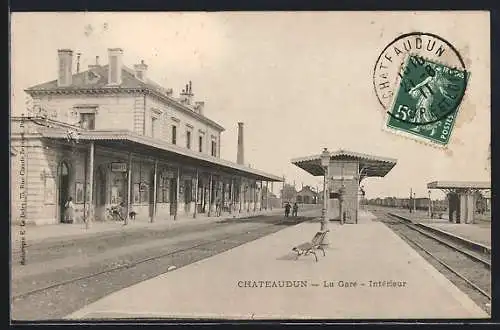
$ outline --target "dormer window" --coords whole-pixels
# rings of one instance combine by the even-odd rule
[[[88,83],[95,83],[100,79],[100,75],[91,70],[88,70],[86,76],[87,79],[86,79]]]

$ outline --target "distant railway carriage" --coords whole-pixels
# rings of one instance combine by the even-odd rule
[[[429,205],[429,199],[427,198],[415,198],[415,208],[419,210],[427,210]]]
[[[418,210],[428,210],[429,206],[429,199],[425,197],[417,198],[413,199],[405,198],[385,197],[387,198],[379,198],[367,200],[365,204],[374,205],[388,207],[399,208],[403,208],[408,209],[410,206],[415,208]],[[447,200],[432,200],[432,208],[436,210],[446,210],[447,206]],[[477,201],[478,208],[482,207],[482,202]]]

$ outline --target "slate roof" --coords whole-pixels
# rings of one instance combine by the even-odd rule
[[[361,175],[363,177],[383,177],[397,164],[397,159],[384,157],[349,151],[341,149],[330,153],[330,160],[345,159],[357,160],[360,165],[360,169],[364,169]],[[324,170],[321,164],[321,155],[315,155],[293,159],[292,159],[291,163],[295,165],[315,176],[321,176],[324,174]]]
[[[174,103],[181,109],[189,112],[190,115],[203,121],[213,126],[222,131],[224,131],[223,127],[214,121],[204,116],[193,111],[193,108],[180,102],[172,96],[167,95],[166,89],[157,83],[149,79],[141,80],[135,77],[134,70],[122,65],[122,81],[120,85],[108,85],[108,73],[109,65],[103,65],[101,66],[95,66],[92,68],[72,75],[72,83],[70,86],[60,87],[57,83],[57,79],[30,87],[25,90],[28,94],[36,92],[65,91],[63,92],[101,90],[101,91],[118,89],[123,90],[138,89],[152,91]]]
[[[72,82],[71,86],[63,87],[59,87],[57,84],[57,80],[54,80],[33,86],[25,90],[27,91],[48,90],[62,89],[60,90],[84,89],[111,88],[116,88],[116,86],[108,86],[108,73],[109,65],[103,65],[101,66],[94,66],[93,68],[72,75]],[[143,81],[135,77],[134,71],[126,66],[122,66],[122,81],[119,87],[122,88],[149,88],[153,90],[160,91],[162,89],[160,85],[149,79]],[[100,78],[94,80],[89,76],[89,72],[97,74]]]

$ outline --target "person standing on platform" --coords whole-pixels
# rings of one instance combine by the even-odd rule
[[[74,221],[74,204],[72,201],[72,197],[70,196],[67,201],[65,205],[65,223],[73,223]]]
[[[286,202],[285,207],[285,217],[289,217],[290,210],[291,208],[291,204],[290,206],[289,202]]]
[[[216,216],[219,217],[221,216],[221,200],[219,196],[216,201]]]
[[[298,211],[298,205],[296,201],[293,206],[292,216],[295,217],[297,217]]]

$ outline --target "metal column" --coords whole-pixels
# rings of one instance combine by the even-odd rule
[[[234,203],[234,180],[235,179],[231,178],[230,195],[230,202],[229,213],[232,214]]]
[[[123,224],[127,225],[128,224],[129,216],[131,208],[130,209],[131,199],[131,189],[132,169],[132,156],[131,152],[129,152],[128,157],[127,178],[127,201],[126,214],[124,218],[125,219],[125,223]]]
[[[213,186],[212,179],[212,174],[210,174],[209,179],[209,185],[208,208],[208,214],[209,218],[211,216],[211,212],[212,204],[211,205],[212,199],[212,184]]]
[[[157,174],[158,160],[155,160],[154,165],[153,184],[153,208],[151,218],[151,222],[154,222],[156,213],[157,199]]]
[[[195,196],[194,209],[193,218],[196,218],[197,214],[198,193],[199,177],[199,173],[198,169],[196,169],[196,173],[195,190]]]
[[[270,209],[269,208],[269,181],[266,181],[266,210]]]
[[[90,228],[91,226],[92,219],[93,199],[93,184],[94,162],[94,155],[95,151],[94,142],[90,142],[89,152],[88,175],[88,188],[89,190],[87,195],[88,199],[86,202],[87,211],[85,215],[86,217],[86,228]]]
[[[263,207],[263,182],[261,179],[260,184],[260,196],[258,198],[260,202],[260,211],[262,211]]]
[[[253,212],[257,211],[256,210],[257,194],[257,182],[255,181],[253,185],[253,197],[254,205]]]
[[[239,213],[241,213],[242,209],[242,205],[243,193],[242,195],[243,184],[242,180],[240,177],[239,192]]]
[[[178,212],[179,201],[180,189],[180,168],[178,165],[177,169],[177,173],[176,188],[176,200],[175,207],[174,220],[177,220]]]

